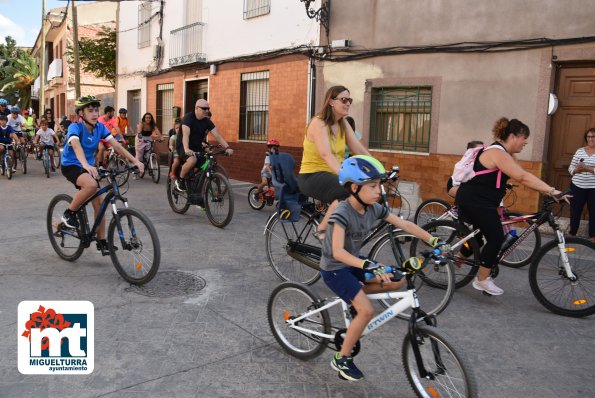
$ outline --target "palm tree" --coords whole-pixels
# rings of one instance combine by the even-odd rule
[[[10,63],[4,70],[4,78],[0,82],[0,91],[3,91],[6,96],[11,96],[18,93],[18,103],[21,108],[28,108],[31,104],[31,87],[38,75],[38,69],[36,61],[33,57],[26,53],[20,53],[17,58]]]

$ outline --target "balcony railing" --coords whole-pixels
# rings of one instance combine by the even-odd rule
[[[62,77],[62,59],[57,58],[52,61],[49,66],[47,74],[47,80],[49,81],[57,77]]]
[[[202,52],[203,32],[205,24],[201,22],[198,22],[170,31],[170,54],[169,65],[172,66],[180,65],[197,62],[202,62],[206,61],[206,55]]]

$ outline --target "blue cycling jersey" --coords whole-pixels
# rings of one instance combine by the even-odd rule
[[[13,143],[12,142],[12,138],[9,136],[13,133],[13,129],[9,126],[8,125],[4,128],[0,127],[0,143],[9,144]]]
[[[111,134],[102,123],[98,123],[94,126],[92,134],[88,131],[83,122],[76,122],[78,123],[73,123],[69,126],[62,156],[62,165],[67,166],[76,165],[82,168],[82,165],[77,158],[75,153],[70,143],[72,137],[75,137],[72,139],[78,139],[82,147],[88,164],[94,166],[95,161],[94,156],[99,144],[100,140],[104,139],[108,140],[112,138]]]

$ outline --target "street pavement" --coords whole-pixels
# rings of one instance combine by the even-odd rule
[[[129,285],[118,275],[109,258],[100,256],[93,246],[73,263],[61,260],[50,247],[45,224],[47,204],[58,193],[73,194],[74,188],[57,172],[48,179],[43,176],[41,163],[30,160],[28,175],[16,174],[11,181],[0,175],[1,230],[0,295],[0,397],[108,397],[112,398],[169,397],[414,397],[401,364],[401,346],[406,330],[406,321],[392,321],[362,341],[362,351],[354,360],[367,377],[356,383],[340,380],[330,366],[331,350],[306,363],[285,354],[270,333],[265,310],[269,294],[280,281],[270,269],[265,255],[262,229],[273,207],[252,211],[247,202],[248,183],[233,181],[236,208],[232,222],[223,230],[210,225],[204,213],[193,206],[185,216],[173,213],[168,206],[164,177],[157,186],[148,179],[132,180],[127,195],[131,207],[139,208],[150,217],[158,233],[163,253],[158,277],[142,289]],[[497,282],[506,292],[501,297],[486,297],[469,286],[457,291],[448,308],[438,318],[438,324],[464,352],[474,368],[482,397],[595,397],[595,317],[575,320],[550,313],[535,300],[528,285],[528,270],[503,268]],[[95,308],[95,368],[90,375],[20,375],[17,364],[17,307],[22,300],[90,300]],[[313,288],[322,295],[330,294],[321,280]]]

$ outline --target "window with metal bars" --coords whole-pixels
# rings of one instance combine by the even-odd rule
[[[150,45],[150,34],[151,2],[147,1],[141,3],[138,7],[138,31],[137,48],[142,48],[146,47]]]
[[[173,82],[168,84],[161,84],[157,85],[156,122],[157,125],[162,134],[167,135],[169,131],[173,126],[173,110],[174,86]]]
[[[369,149],[399,150],[429,153],[430,142],[432,99],[432,87],[426,86],[415,86],[411,87],[384,87],[372,89]]]
[[[239,139],[243,140],[258,141],[266,141],[268,133],[269,88],[269,71],[263,71],[259,72],[245,73],[241,75],[240,98],[240,135]]]
[[[270,13],[270,0],[244,0],[244,9],[243,18],[247,19],[263,15]]]

